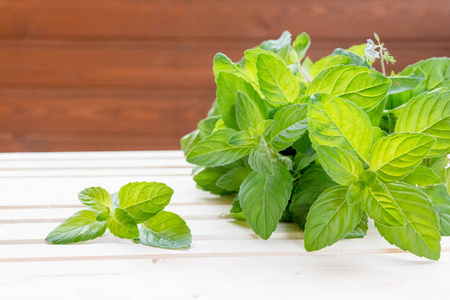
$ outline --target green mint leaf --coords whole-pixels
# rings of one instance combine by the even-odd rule
[[[257,136],[253,136],[249,131],[239,131],[232,134],[227,142],[229,146],[241,146],[253,148],[257,146],[259,140]]]
[[[314,78],[320,73],[326,69],[330,68],[331,67],[342,65],[349,65],[351,61],[352,60],[348,57],[343,55],[331,55],[324,57],[314,63],[309,72],[311,77]]]
[[[331,178],[340,185],[349,186],[353,183],[358,180],[359,175],[363,172],[363,166],[359,159],[350,153],[341,149],[337,147],[333,147],[322,145],[317,146],[317,152],[320,162],[324,169]]]
[[[378,127],[373,127],[373,143],[374,143],[381,138],[385,137],[389,134],[387,132]]]
[[[233,199],[232,207],[230,210],[230,215],[236,219],[239,220],[246,220],[246,218],[243,213],[240,204],[239,197],[237,196]]]
[[[244,93],[253,100],[260,103],[260,97],[258,93],[254,88],[250,82],[239,76],[233,73],[225,72],[223,71],[219,73],[217,81],[217,104],[224,123],[229,128],[240,130],[236,120],[236,110],[235,105],[238,91],[242,91]]]
[[[124,209],[135,221],[138,224],[143,222],[168,205],[173,194],[173,190],[163,183],[155,182],[134,182],[125,185],[120,189],[119,194],[120,208]]]
[[[324,191],[329,188],[336,185],[336,184],[326,173],[320,165],[313,165],[301,176],[293,191],[293,193],[289,207],[289,211],[292,213],[293,221],[299,225],[300,229],[304,230],[306,222],[307,215],[311,206]]]
[[[255,171],[262,174],[267,175],[274,175],[274,170],[273,163],[270,151],[264,138],[261,136],[258,146],[251,151],[249,157],[248,162],[251,168]]]
[[[348,48],[347,50],[361,57],[362,58],[364,56],[366,47],[366,43],[363,44],[355,45],[354,45]]]
[[[138,240],[141,244],[153,246],[162,248],[177,249],[190,247],[192,240],[191,232],[185,221],[181,217],[174,213],[165,211],[161,211],[141,225],[140,231],[140,235]]]
[[[257,104],[244,93],[242,91],[238,91],[236,99],[236,118],[238,126],[242,130],[247,130],[250,128],[256,128],[259,124],[263,122],[267,116],[267,112],[262,112],[261,109],[264,106],[261,104]]]
[[[450,91],[443,92],[433,91],[434,92],[423,93],[415,97],[409,101],[401,112],[396,124],[395,131],[398,132],[412,132],[428,134],[436,138],[436,142],[427,156],[429,157],[441,156],[450,153]]]
[[[213,72],[216,79],[218,78],[220,71],[224,71],[236,74],[236,75],[245,78],[243,79],[247,79],[247,77],[244,72],[242,68],[237,64],[233,63],[230,58],[228,58],[225,54],[221,53],[217,53],[214,58],[213,63]]]
[[[403,183],[391,183],[386,185],[389,192],[399,207],[405,219],[406,223],[405,227],[385,227],[375,221],[375,225],[380,233],[389,243],[393,244],[418,256],[422,256],[432,260],[439,260],[441,248],[438,220],[432,205],[428,199],[428,196],[419,189],[413,186]]]
[[[242,184],[238,195],[243,211],[248,223],[253,228],[254,232],[264,239],[268,239],[276,228],[284,210],[288,203],[292,187],[292,179],[290,173],[284,165],[278,162],[274,162],[273,167],[274,175],[270,176],[261,174],[254,171],[249,174]]]
[[[250,79],[254,82],[258,82],[257,71],[256,67],[257,59],[258,55],[262,53],[271,54],[271,52],[260,48],[254,48],[252,49],[247,50],[244,52],[245,62],[245,67],[244,71]]]
[[[306,53],[309,48],[311,44],[310,38],[308,34],[304,31],[303,33],[297,36],[292,45],[292,50],[295,54],[295,58],[294,62],[299,63],[305,57]]]
[[[439,224],[440,232],[442,236],[450,236],[450,197],[447,191],[445,186],[443,184],[439,184],[434,186],[430,186],[422,189],[428,196],[432,203],[435,211],[439,220]]]
[[[108,206],[105,211],[99,212],[99,213],[96,218],[96,220],[102,222],[102,221],[106,221],[108,220],[110,216],[111,210]]]
[[[402,227],[406,224],[401,210],[392,196],[388,190],[385,185],[379,182],[375,182],[372,186],[366,188],[367,193],[364,193],[363,201],[361,202],[365,212],[367,213],[370,218],[374,219],[377,223],[387,227]]]
[[[368,154],[372,143],[372,126],[368,117],[363,110],[353,103],[338,97],[322,93],[312,95],[308,107],[308,119],[309,123],[308,130],[313,147],[317,149],[317,145],[335,146],[347,151],[366,160]]]
[[[377,173],[378,177],[385,182],[393,182],[402,179],[409,173],[413,171],[415,167],[419,165],[424,157],[428,154],[435,141],[433,137],[424,134],[403,132],[405,133],[393,134],[378,140],[372,147],[369,160],[370,169]]]
[[[391,81],[387,78],[378,72],[367,68],[350,65],[331,67],[322,72],[314,78],[307,90],[307,95],[312,95],[319,92],[337,96],[354,103],[365,111],[371,119],[373,125],[377,126],[380,122],[385,103],[385,97],[391,86]]]
[[[349,205],[346,199],[347,187],[336,186],[329,188],[321,194],[311,207],[307,217],[305,229],[305,249],[308,251],[318,250],[331,245],[344,238],[358,225],[361,220],[363,215],[363,211],[360,205]]]
[[[408,76],[414,73],[414,69],[420,68],[426,77],[424,80],[413,89],[404,91],[395,95],[396,100],[393,105],[401,103],[406,103],[410,99],[424,92],[429,91],[440,88],[450,88],[450,58],[446,57],[439,58],[432,58],[425,60],[420,61],[414,64],[407,67],[398,74],[401,76]]]
[[[276,56],[271,54],[262,53],[258,55],[256,64],[258,80],[261,90],[267,98],[271,104],[279,106],[294,102],[299,96],[300,90],[300,86],[293,74],[283,61]]]
[[[249,146],[245,144],[238,146],[229,145],[228,141],[236,131],[229,129],[222,129],[215,132],[198,143],[189,153],[186,158],[189,163],[205,166],[214,167],[229,164],[249,154],[254,145]]]
[[[307,105],[298,104],[294,104],[286,107],[278,111],[274,116],[273,122],[273,126],[269,134],[268,140],[273,149],[277,151],[281,151],[289,147],[296,141],[306,132],[308,123],[306,117],[307,109]]]
[[[202,140],[215,131],[216,126],[219,121],[222,118],[219,116],[215,116],[211,117],[207,117],[206,119],[201,120],[198,124],[198,129],[200,132],[200,140]]]
[[[349,205],[354,205],[360,203],[363,198],[367,197],[368,189],[366,185],[363,183],[358,181],[353,183],[352,183],[348,188],[346,196],[346,199]]]
[[[231,193],[230,191],[222,188],[218,187],[217,182],[221,177],[229,171],[229,169],[224,167],[215,167],[211,168],[206,168],[195,175],[193,179],[196,183],[198,188],[205,191],[209,191],[211,194],[222,195],[226,195]]]
[[[103,212],[107,211],[112,205],[111,195],[104,189],[100,187],[91,187],[84,190],[78,193],[78,198],[81,203],[86,206],[98,212]]]
[[[245,179],[251,171],[251,170],[245,167],[237,167],[228,171],[217,180],[216,185],[220,188],[229,191],[234,192],[238,192],[240,187],[240,186]]]
[[[434,157],[426,160],[425,165],[425,166],[429,167],[432,171],[440,177],[440,178],[445,179],[447,165],[448,167],[450,163],[450,158],[446,155],[444,156],[438,157]]]
[[[422,166],[417,166],[413,171],[403,178],[403,181],[412,185],[417,185],[415,186],[423,187],[437,184],[442,183],[442,179],[438,175],[434,173],[432,169]]]
[[[116,208],[112,216],[108,219],[106,223],[107,227],[112,234],[120,238],[124,238],[131,239],[139,237],[139,230],[137,225],[134,221],[132,217],[124,210],[120,208]]]
[[[351,65],[358,66],[366,67],[370,69],[372,69],[372,67],[359,55],[349,50],[347,50],[340,48],[338,48],[333,51],[332,55],[342,55],[348,57],[350,60],[349,64]],[[366,45],[364,43],[364,49]]]
[[[76,213],[67,219],[51,232],[48,235],[45,240],[50,243],[57,244],[67,244],[90,240],[94,239],[103,235],[106,229],[106,222],[100,222],[96,220],[99,212],[88,210],[83,210]]]
[[[201,140],[200,135],[200,131],[197,129],[182,137],[180,141],[182,151],[183,151],[186,156],[192,148]]]
[[[368,220],[367,215],[363,214],[363,216],[361,220],[357,226],[353,229],[353,231],[348,234],[345,238],[346,239],[362,238],[365,236],[366,236],[368,228]]]
[[[270,51],[280,56],[281,57],[286,58],[289,52],[291,41],[291,35],[289,31],[284,31],[280,37],[276,40],[268,40],[261,43],[259,47],[265,50]]]
[[[426,77],[426,75],[419,67],[415,67],[410,69],[406,72],[402,72],[401,74],[389,77],[392,83],[392,85],[388,93],[389,95],[389,105],[385,108],[389,109],[394,108],[406,103],[402,101],[398,102],[394,95],[400,93],[404,91],[411,90],[424,81]]]

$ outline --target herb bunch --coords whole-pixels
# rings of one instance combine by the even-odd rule
[[[118,193],[112,194],[100,187],[93,187],[85,189],[78,194],[78,199],[87,208],[76,213],[70,217],[48,234],[45,241],[55,244],[66,244],[90,240],[94,239],[103,235],[107,228],[114,235],[120,238],[131,239],[141,244],[164,248],[176,249],[189,247],[192,239],[191,232],[189,228],[181,217],[174,213],[162,210],[168,205],[173,194],[173,190],[163,183],[155,182],[133,182],[123,186]]]
[[[439,259],[441,235],[450,235],[450,211],[448,155],[450,148],[450,58],[429,58],[409,66],[399,73],[386,76],[384,63],[395,63],[394,59],[375,35],[378,45],[372,41],[346,49],[336,49],[332,54],[314,62],[305,56],[310,44],[310,37],[304,32],[291,43],[291,34],[285,31],[278,40],[267,40],[257,47],[245,51],[243,59],[236,63],[220,52],[214,57],[213,70],[217,87],[216,99],[206,119],[200,121],[197,129],[182,138],[181,145],[188,162],[197,165],[194,178],[199,188],[219,195],[236,194],[230,213],[237,218],[244,219],[261,238],[268,239],[281,221],[294,221],[304,232],[304,244],[307,251],[319,250],[345,238],[360,238],[365,236],[368,226],[368,218],[372,218],[380,234],[390,243],[419,256],[434,260]],[[383,73],[378,72],[371,65],[379,57],[381,61]]]

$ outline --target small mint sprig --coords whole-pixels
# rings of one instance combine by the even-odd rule
[[[384,63],[388,64],[390,63],[394,64],[396,61],[394,58],[384,46],[384,43],[381,43],[379,36],[375,33],[374,32],[374,36],[377,42],[377,45],[372,39],[368,39],[367,42],[364,57],[363,55],[364,60],[370,64],[372,64],[377,60],[375,59],[380,59],[383,74],[386,75],[386,72]]]
[[[78,194],[79,201],[88,208],[75,213],[47,235],[46,241],[55,244],[66,244],[80,242],[94,239],[103,235],[107,228],[114,235],[120,238],[133,239],[141,244],[164,248],[176,249],[189,247],[192,240],[191,231],[182,218],[176,214],[162,210],[169,204],[174,191],[164,183],[154,182],[135,182],[124,185],[120,190],[117,197],[113,200],[110,193],[101,187],[93,187],[85,189]]]

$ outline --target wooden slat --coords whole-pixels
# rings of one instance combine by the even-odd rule
[[[389,38],[448,38],[450,34],[449,29],[450,5],[448,1],[434,0],[361,1],[347,0],[300,1],[292,0],[280,2],[275,0],[253,1],[218,1],[198,0],[194,1],[178,0],[163,1],[95,0],[67,1],[53,0],[10,0],[1,2],[0,11],[0,36],[31,36],[98,37],[111,37],[160,38],[167,39],[214,38],[218,39],[254,37],[258,39],[277,36],[282,30],[289,29],[296,33],[307,30],[313,37],[330,38],[350,38],[371,35],[374,31]]]
[[[221,51],[235,60],[240,59],[247,48],[255,45],[247,42],[233,43],[201,43],[125,42],[30,41],[2,41],[0,45],[0,71],[4,74],[0,78],[0,87],[82,87],[86,88],[101,87],[123,88],[127,87],[142,88],[183,88],[183,92],[187,89],[202,89],[208,92],[213,92],[215,88],[211,67],[214,54]],[[393,68],[398,72],[407,65],[419,60],[435,56],[445,56],[450,54],[450,41],[444,40],[437,42],[428,42],[424,43],[386,42],[386,46],[399,61]],[[337,47],[345,48],[355,44],[363,43],[371,34],[352,41],[314,42],[309,54],[315,60],[329,54]]]
[[[50,289],[53,295],[64,295],[64,299],[90,298],[95,299],[135,299],[148,294],[155,298],[159,295],[164,299],[238,299],[244,296],[248,299],[278,299],[291,298],[301,292],[301,298],[328,299],[358,299],[362,298],[370,300],[381,299],[422,299],[430,297],[430,290],[446,295],[450,292],[446,277],[448,260],[445,256],[440,263],[426,263],[418,258],[402,259],[403,253],[360,255],[341,253],[328,255],[313,255],[248,257],[169,259],[158,259],[114,260],[96,261],[94,266],[92,261],[4,263],[0,275],[3,295],[12,295],[17,299],[31,299],[48,300]]]
[[[84,208],[81,204],[77,205],[73,204],[74,207],[66,208],[58,208],[46,207],[36,208],[8,209],[3,206],[0,209],[0,224],[37,223],[59,222],[63,221],[76,212]],[[189,220],[205,219],[220,219],[229,218],[228,216],[231,206],[228,204],[220,204],[216,205],[170,205],[170,211],[176,213]]]

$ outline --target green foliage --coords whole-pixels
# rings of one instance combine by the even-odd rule
[[[292,180],[291,175],[285,166],[279,162],[273,163],[273,175],[264,175],[255,171],[251,172],[243,182],[239,192],[239,199],[243,213],[246,218],[248,223],[259,236],[264,239],[268,239],[276,228],[283,212],[287,205],[292,188]]]
[[[79,211],[70,217],[48,234],[45,241],[55,244],[66,244],[80,242],[94,239],[103,235],[108,227],[111,233],[119,238],[134,239],[142,244],[158,247],[175,249],[189,247],[192,239],[189,228],[180,216],[162,210],[169,202],[174,191],[161,182],[133,182],[123,186],[118,193],[110,194],[104,189],[99,187],[87,188],[78,194],[80,202],[89,209]],[[138,224],[143,222],[140,229]]]
[[[430,92],[425,92],[413,98],[409,101],[401,112],[396,123],[395,132],[407,132],[424,133],[432,136],[437,140],[426,157],[433,157],[445,155],[450,153],[450,91],[441,92],[437,90]]]
[[[235,218],[245,220],[260,238],[268,239],[281,221],[294,221],[305,233],[305,246],[308,251],[316,250],[329,246],[343,238],[360,238],[366,235],[368,228],[368,218],[373,219],[380,234],[389,242],[414,254],[438,260],[440,252],[440,235],[450,235],[450,173],[448,156],[450,148],[450,58],[433,58],[413,64],[398,74],[386,75],[384,64],[396,62],[375,33],[375,41],[345,49],[337,48],[329,55],[314,62],[306,56],[311,43],[309,36],[304,32],[294,39],[289,32],[284,32],[279,39],[266,41],[254,48],[245,51],[243,59],[237,64],[221,53],[214,58],[213,69],[217,85],[217,99],[206,119],[200,121],[198,129],[181,139],[181,145],[188,162],[203,167],[194,177],[198,187],[216,194],[236,194],[230,213]],[[381,60],[382,73],[375,70],[371,64],[377,59]]]

